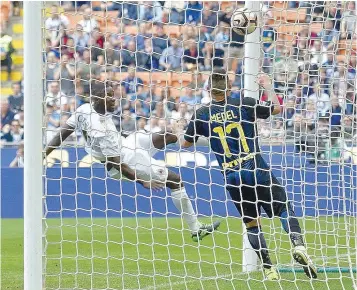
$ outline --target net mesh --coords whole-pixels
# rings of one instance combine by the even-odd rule
[[[302,227],[308,251],[320,272],[313,284],[292,260],[290,243],[278,220],[270,219],[263,214],[262,226],[273,261],[281,273],[276,285],[269,285],[261,270],[243,274],[243,228],[237,212],[224,188],[224,183],[218,164],[206,142],[198,143],[194,150],[181,150],[176,145],[157,152],[156,158],[180,173],[195,209],[203,222],[211,222],[214,215],[223,220],[220,230],[198,244],[192,242],[190,232],[172,203],[169,190],[151,193],[136,183],[109,178],[102,164],[83,149],[85,141],[82,132],[76,131],[47,158],[45,179],[44,254],[45,289],[274,289],[353,289],[356,277],[356,190],[357,186],[356,115],[356,2],[326,1],[273,1],[260,3],[259,17],[261,54],[255,57],[260,69],[271,77],[283,108],[282,113],[267,120],[257,120],[262,153],[287,192]],[[112,83],[117,101],[113,119],[118,131],[128,134],[142,130],[152,133],[173,130],[182,136],[195,109],[210,102],[207,80],[214,68],[223,67],[228,70],[232,86],[231,98],[244,97],[244,73],[250,73],[244,65],[245,38],[234,34],[230,28],[230,18],[234,9],[245,6],[242,2],[151,1],[143,2],[107,2],[95,1],[86,3],[72,2],[44,2],[44,46],[45,98],[44,143],[48,143],[80,106],[91,101],[90,82],[95,79]],[[256,97],[265,102],[268,92],[260,90]]]

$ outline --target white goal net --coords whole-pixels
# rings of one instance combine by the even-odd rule
[[[239,1],[228,2],[170,1],[65,1],[43,3],[44,130],[43,140],[46,145],[74,118],[92,130],[97,128],[90,108],[88,117],[80,121],[78,108],[87,104],[93,111],[93,80],[112,85],[116,108],[106,117],[103,136],[113,133],[112,123],[121,136],[144,132],[148,136],[162,132],[174,132],[182,139],[195,109],[211,103],[207,80],[215,68],[226,68],[232,85],[230,98],[235,99],[251,96],[261,101],[267,101],[269,93],[250,81],[263,72],[270,76],[282,108],[280,114],[256,121],[262,155],[286,191],[302,229],[307,250],[317,269],[317,279],[310,280],[293,258],[289,236],[282,228],[279,219],[262,214],[262,228],[273,263],[280,275],[277,281],[268,281],[253,251],[244,240],[245,226],[227,191],[221,170],[206,140],[200,139],[191,149],[183,149],[175,142],[157,151],[154,165],[147,164],[148,172],[160,164],[179,174],[200,222],[209,224],[216,220],[222,221],[219,229],[199,242],[194,242],[184,217],[178,210],[169,189],[158,191],[149,190],[134,181],[114,178],[95,154],[90,154],[85,149],[87,132],[77,129],[48,156],[45,166],[44,221],[44,289],[332,289],[356,289],[357,254],[356,247],[357,180],[356,9],[356,1],[261,1],[258,5]],[[241,37],[232,31],[230,24],[232,11],[249,4],[260,19],[256,33]]]

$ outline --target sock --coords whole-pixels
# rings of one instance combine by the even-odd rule
[[[255,251],[259,258],[262,262],[264,268],[270,268],[272,267],[272,263],[269,254],[266,243],[266,241],[263,234],[258,226],[254,227],[247,228],[247,231],[248,239],[252,247]]]
[[[197,216],[194,210],[191,202],[186,192],[185,188],[181,188],[181,189],[172,190],[171,192],[171,196],[174,204],[176,208],[180,211],[183,218],[186,222],[191,232],[196,232],[200,229],[201,224],[198,220]]]
[[[290,235],[290,240],[294,247],[299,246],[304,246],[303,236],[302,236],[301,232],[301,228],[297,219],[294,212],[289,205],[288,207],[289,209],[289,214],[287,211],[283,211],[280,215],[280,220],[284,231]]]

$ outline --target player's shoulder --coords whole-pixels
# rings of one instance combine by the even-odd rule
[[[200,107],[201,108],[196,109],[194,116],[197,119],[201,120],[205,120],[205,117],[208,116],[209,116],[209,107],[208,105],[204,105]]]
[[[86,103],[84,104],[83,104],[76,109],[76,113],[89,114],[90,114],[92,110],[91,105],[90,103]]]
[[[241,99],[240,97],[238,98],[229,98],[227,101],[227,105],[231,105],[232,106],[237,107],[241,106]]]

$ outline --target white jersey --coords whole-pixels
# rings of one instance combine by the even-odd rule
[[[114,124],[111,114],[103,115],[98,114],[94,109],[91,104],[87,103],[77,108],[75,112],[67,121],[68,125],[78,130],[82,131],[86,141],[85,148],[86,152],[101,161],[106,161],[107,157],[121,156],[121,137]]]
[[[138,179],[143,180],[149,180],[153,179],[162,181],[166,181],[168,175],[168,171],[163,163],[152,158],[154,154],[158,151],[154,146],[152,140],[152,134],[140,131],[130,134],[127,138],[121,137],[114,124],[112,119],[112,115],[105,116],[98,114],[90,104],[84,104],[78,108],[74,114],[66,121],[68,125],[78,130],[82,131],[86,140],[85,149],[88,154],[101,161],[106,161],[106,157],[120,156],[122,162],[126,164],[135,171]],[[121,174],[114,166],[109,172],[109,176],[116,179],[121,179]]]

